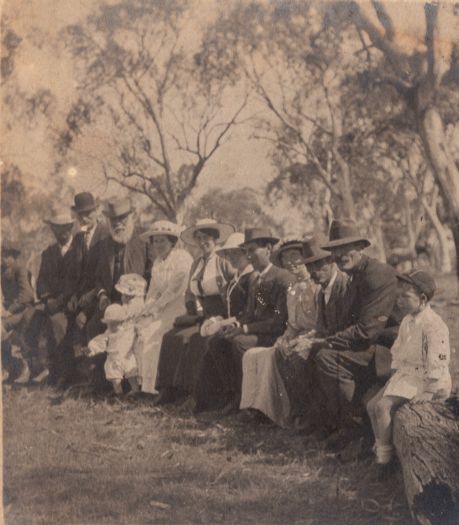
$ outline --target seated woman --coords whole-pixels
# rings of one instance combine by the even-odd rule
[[[246,307],[249,288],[254,276],[253,267],[249,262],[246,253],[240,246],[244,241],[244,235],[240,233],[233,233],[228,238],[225,244],[215,251],[235,268],[236,273],[226,288],[226,317],[219,316],[210,318],[203,323],[200,333],[194,334],[190,339],[188,349],[186,353],[184,371],[184,389],[191,397],[190,407],[196,412],[209,408],[223,406],[226,401],[220,387],[222,382],[218,372],[219,368],[215,367],[213,359],[208,355],[209,343],[213,337],[220,335],[224,326],[236,321]]]
[[[273,253],[272,261],[275,265],[286,269],[296,276],[297,281],[289,288],[287,296],[288,324],[286,331],[275,343],[272,347],[259,347],[248,350],[243,357],[243,373],[242,392],[240,408],[256,410],[264,414],[280,426],[286,426],[290,422],[292,409],[288,393],[284,384],[284,379],[281,374],[282,362],[293,358],[293,348],[297,346],[299,335],[307,333],[314,329],[316,324],[316,316],[315,297],[317,288],[310,278],[304,263],[303,250],[303,244],[301,240],[295,239],[282,242]],[[256,412],[245,413],[244,417],[251,415],[256,416]]]
[[[150,241],[154,257],[149,288],[146,295],[141,318],[138,322],[138,341],[136,345],[136,354],[139,364],[139,373],[142,392],[149,393],[156,393],[155,386],[162,336],[171,329],[177,316],[185,313],[183,299],[187,286],[189,273],[192,263],[192,257],[187,251],[176,247],[180,233],[179,226],[169,221],[162,220],[154,223],[148,231],[141,235],[142,239]]]
[[[174,328],[164,335],[161,346],[156,384],[156,388],[160,393],[157,404],[173,402],[178,394],[182,394],[184,390],[184,368],[187,362],[185,356],[190,337],[200,332],[200,326],[203,320],[217,315],[226,316],[226,307],[223,295],[227,285],[233,277],[235,272],[231,264],[216,253],[217,241],[224,242],[235,229],[232,225],[217,222],[211,219],[199,220],[196,225],[187,229],[181,234],[181,238],[184,242],[200,248],[202,254],[193,262],[190,273],[188,288],[185,295],[185,305],[187,314],[179,317],[175,320]]]

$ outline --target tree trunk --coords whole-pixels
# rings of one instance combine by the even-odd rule
[[[406,495],[411,512],[416,522],[422,525],[452,525],[458,523],[459,511],[459,418],[456,406],[456,413],[444,403],[422,403],[420,404],[407,404],[397,412],[394,421],[394,442],[402,468]]]
[[[431,223],[435,230],[439,244],[440,254],[440,271],[446,273],[451,273],[451,260],[449,250],[447,233],[445,227],[441,222],[434,206],[430,205],[425,197],[423,197],[422,202]]]
[[[459,254],[459,233],[457,229],[459,226],[459,172],[448,148],[443,124],[438,110],[434,106],[430,106],[423,111],[418,110],[418,119],[420,134],[425,150],[428,159],[432,167],[435,178],[441,190],[444,201],[447,205],[451,218],[456,250],[456,254]],[[459,280],[459,257],[456,257],[456,272]]]

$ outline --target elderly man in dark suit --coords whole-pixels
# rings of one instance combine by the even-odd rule
[[[60,346],[64,339],[68,326],[68,320],[65,312],[66,302],[65,289],[70,269],[70,251],[73,239],[72,231],[74,226],[74,220],[68,210],[54,212],[51,217],[44,221],[51,229],[56,241],[43,251],[41,257],[41,262],[36,284],[36,294],[41,304],[36,307],[34,318],[31,329],[31,336],[34,340],[37,348],[43,351],[43,346],[48,347],[48,354],[41,356],[50,364],[51,382],[55,382],[62,373],[66,366]],[[46,379],[48,366],[43,361],[42,366],[41,379]]]
[[[370,245],[369,241],[358,234],[355,224],[348,221],[333,221],[330,230],[330,240],[322,248],[329,251],[339,268],[350,276],[350,283],[347,290],[346,301],[349,313],[348,325],[344,328],[315,339],[312,346],[317,352],[315,362],[318,372],[318,379],[327,401],[328,417],[332,427],[344,429],[334,444],[338,448],[345,446],[354,433],[346,431],[354,426],[351,416],[351,406],[363,392],[367,388],[376,381],[374,362],[375,354],[375,344],[384,333],[390,321],[397,297],[397,282],[394,270],[388,265],[366,256],[362,251]]]
[[[34,313],[34,294],[29,279],[25,263],[20,259],[21,249],[17,243],[6,241],[2,241],[1,266],[2,314],[2,360],[5,380],[13,365],[12,357],[16,357],[17,361],[20,365],[19,375],[14,381],[18,383],[27,383],[30,378],[30,371],[27,361],[30,356],[31,349],[27,343],[25,335]]]
[[[223,338],[214,339],[212,352],[217,369],[227,366],[228,361],[224,354],[230,352],[232,365],[231,370],[221,370],[220,376],[226,378],[226,390],[231,399],[223,410],[223,414],[228,414],[238,409],[240,403],[242,379],[242,359],[245,352],[252,347],[272,346],[278,337],[285,331],[288,317],[287,306],[287,290],[294,280],[294,276],[290,272],[273,265],[270,261],[273,248],[279,239],[275,238],[267,228],[250,228],[245,231],[245,242],[241,245],[246,251],[248,258],[258,276],[252,281],[248,295],[248,302],[246,310],[238,320],[237,325],[230,327],[224,331]],[[219,367],[219,357],[223,358],[221,367]]]

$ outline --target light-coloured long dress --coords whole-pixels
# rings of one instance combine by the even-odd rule
[[[318,287],[310,280],[295,283],[287,292],[288,325],[286,331],[275,343],[273,347],[257,347],[249,349],[243,356],[243,376],[240,409],[256,409],[263,413],[279,426],[284,427],[288,425],[291,410],[289,398],[285,385],[277,364],[277,352],[281,347],[286,346],[299,335],[314,330],[316,323],[316,304],[315,297]]]
[[[185,313],[184,298],[187,287],[192,260],[191,256],[186,250],[174,248],[165,259],[156,258],[153,264],[150,285],[146,297],[143,315],[138,324],[138,338],[136,354],[139,365],[139,373],[142,392],[155,393],[155,386],[162,336],[172,328],[175,318]]]

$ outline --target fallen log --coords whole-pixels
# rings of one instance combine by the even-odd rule
[[[402,469],[406,495],[410,510],[416,523],[423,525],[459,525],[459,403],[457,399],[443,403],[426,402],[405,405],[396,414],[394,420],[394,442]]]

